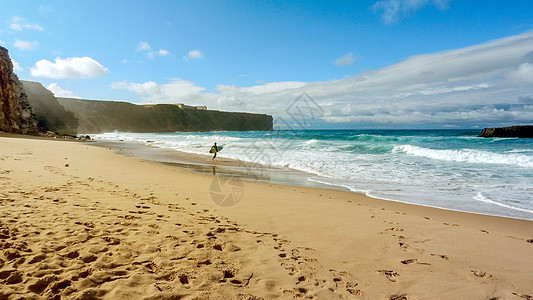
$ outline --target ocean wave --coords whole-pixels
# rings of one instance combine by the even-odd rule
[[[409,145],[399,145],[394,147],[393,152],[399,153],[404,153],[408,155],[424,157],[437,160],[459,162],[490,164],[494,164],[513,165],[528,168],[533,168],[533,156],[529,156],[520,154],[502,153],[498,153],[483,151],[469,149],[453,150],[433,149]]]
[[[480,192],[476,195],[477,196],[471,197],[475,200],[499,206],[514,210],[525,212],[533,214],[533,211],[531,210],[526,209],[510,205],[498,202],[490,199],[486,197]]]
[[[533,149],[512,149],[514,150],[509,150],[505,152],[507,153],[533,153]]]
[[[346,138],[345,139],[347,140],[365,142],[395,142],[400,141],[400,137],[392,136],[379,135],[365,134],[356,134],[358,135],[353,135]]]
[[[401,137],[399,132],[384,131],[384,135],[371,133],[327,131],[322,132],[306,131],[268,132],[191,132],[159,133],[130,133],[116,132],[91,136],[96,139],[141,143],[157,147],[204,155],[210,163],[212,158],[208,152],[213,142],[225,147],[220,157],[243,161],[245,166],[259,165],[305,172],[311,175],[310,181],[329,185],[383,199],[413,203],[429,206],[532,219],[533,204],[531,200],[531,173],[533,166],[533,144],[527,140],[503,140],[498,146],[486,139],[441,135],[407,130]],[[490,199],[481,193],[472,200],[477,191],[491,190]],[[491,205],[480,205],[481,200]]]
[[[390,145],[370,145],[357,144],[353,145],[339,146],[336,150],[336,151],[345,152],[350,152],[358,154],[382,154],[391,153],[391,152],[394,148],[394,146]]]

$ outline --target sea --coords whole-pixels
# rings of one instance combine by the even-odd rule
[[[137,133],[114,132],[92,135],[95,140],[132,142],[189,153],[206,155],[206,163],[211,163],[209,151],[214,142],[223,147],[218,157],[236,159],[251,167],[257,164],[272,168],[304,172],[308,181],[317,183],[336,189],[343,189],[377,198],[445,209],[529,220],[533,220],[533,139],[513,138],[478,138],[479,130],[276,130],[239,132],[231,131],[209,132]]]

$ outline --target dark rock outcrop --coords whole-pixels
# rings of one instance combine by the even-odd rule
[[[21,81],[28,97],[28,100],[32,108],[41,131],[52,131],[59,135],[77,135],[78,120],[72,112],[66,110],[58,101],[52,92],[45,88],[40,82]]]
[[[38,132],[36,119],[28,101],[27,96],[17,76],[13,72],[13,65],[6,48],[0,46],[0,131],[12,133],[29,134],[34,134]]]
[[[77,130],[80,134],[110,132],[116,130],[126,132],[163,132],[186,131],[202,131],[225,130],[238,131],[261,130],[273,130],[273,117],[265,114],[259,114],[232,112],[227,112],[189,108],[181,108],[176,105],[167,104],[147,105],[137,105],[125,102],[88,100],[67,98],[57,98],[58,102],[69,111],[74,113],[79,123]]]
[[[529,138],[533,138],[533,125],[526,125],[522,126],[515,126],[495,128],[487,128],[483,129],[479,136],[480,137],[486,137],[484,138],[493,137],[508,137]]]

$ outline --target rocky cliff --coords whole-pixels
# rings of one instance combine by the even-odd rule
[[[495,128],[487,128],[483,129],[479,136],[480,137],[508,137],[529,138],[533,138],[533,125],[525,125],[523,126],[515,126]]]
[[[73,113],[78,120],[79,124],[77,128],[78,133],[95,133],[110,132],[116,130],[126,132],[163,132],[186,131],[202,131],[225,130],[237,131],[260,130],[273,130],[273,117],[265,114],[257,114],[194,109],[184,108],[168,104],[146,105],[137,105],[125,102],[87,100],[67,98],[57,98],[58,102],[68,110]]]
[[[33,113],[22,85],[17,76],[13,72],[13,65],[8,53],[7,49],[0,46],[0,131],[12,133],[19,133],[24,134],[37,133],[38,131],[36,119]]]
[[[78,120],[73,113],[66,110],[58,101],[52,92],[45,88],[40,82],[21,81],[28,97],[28,101],[35,113],[39,128],[43,131],[52,131],[60,135],[77,135]]]
[[[261,114],[213,111],[190,108],[181,108],[175,105],[150,105],[142,106],[124,102],[108,101],[99,101],[63,98],[57,98],[39,83],[26,81],[21,82],[13,72],[13,65],[6,49],[0,46],[0,131],[27,134],[50,130],[62,135],[74,135],[78,133],[97,133],[113,131],[145,132],[201,131],[224,130],[273,130],[272,116]]]

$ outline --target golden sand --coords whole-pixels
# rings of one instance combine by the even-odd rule
[[[282,299],[303,298],[326,299],[533,299],[533,222],[455,212],[379,200],[348,192],[276,185],[243,181],[229,182],[223,178],[196,174],[177,168],[113,154],[108,150],[83,143],[0,137],[0,299]],[[235,206],[223,207],[215,203],[220,195],[239,201]]]

